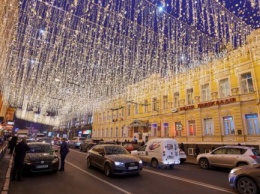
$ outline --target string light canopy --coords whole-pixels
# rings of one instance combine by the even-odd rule
[[[181,72],[190,71],[196,67],[206,63],[205,58],[218,57],[220,53],[225,53],[225,48],[228,43],[234,48],[242,46],[246,43],[246,36],[255,28],[259,27],[259,23],[250,24],[253,20],[242,21],[241,16],[241,10],[249,6],[253,10],[257,10],[252,17],[259,17],[259,0],[245,0],[246,4],[236,3],[243,7],[239,11],[240,15],[236,16],[234,11],[227,9],[222,1],[208,0],[167,0],[161,1],[147,0],[20,0],[17,8],[19,12],[16,26],[16,32],[11,41],[8,51],[1,54],[1,90],[8,104],[16,108],[18,117],[24,119],[57,126],[62,121],[71,119],[81,114],[90,113],[96,108],[101,106],[105,109],[110,110],[104,103],[111,99],[123,96],[131,97],[134,92],[144,93],[150,84],[146,84],[142,81],[154,75],[158,75],[165,80],[173,78]],[[8,9],[1,19],[7,21],[11,15],[12,9]],[[13,7],[16,1],[5,1],[7,7]],[[138,90],[129,86],[139,83],[143,83]],[[8,28],[8,22],[3,22],[1,29]]]

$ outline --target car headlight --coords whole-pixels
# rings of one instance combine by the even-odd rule
[[[24,164],[28,165],[32,165],[32,162],[28,159],[30,158],[25,158],[24,160]]]
[[[116,166],[124,166],[124,163],[122,162],[115,161],[117,162],[114,162]]]
[[[56,158],[52,160],[52,163],[58,163],[59,162],[59,158]]]
[[[142,160],[139,160],[139,164],[143,164]]]

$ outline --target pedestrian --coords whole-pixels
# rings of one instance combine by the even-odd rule
[[[182,142],[180,145],[180,149],[184,152],[185,152],[184,144]]]
[[[62,138],[61,140],[62,142],[60,146],[60,150],[61,162],[59,171],[64,171],[65,160],[66,156],[69,152],[69,148],[65,138]]]
[[[200,149],[197,144],[195,147],[195,153],[197,157],[200,153]]]
[[[9,142],[9,147],[10,151],[9,154],[13,154],[14,149],[17,143],[18,137],[17,139],[17,134],[13,135],[13,136]]]
[[[30,150],[29,146],[27,145],[26,140],[24,137],[18,144],[15,148],[14,160],[14,164],[12,174],[12,180],[22,181],[21,176],[23,168],[24,159],[26,155],[26,152]]]

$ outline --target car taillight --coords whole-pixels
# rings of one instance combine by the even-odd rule
[[[257,158],[258,157],[254,155],[250,155],[250,157],[256,160]]]

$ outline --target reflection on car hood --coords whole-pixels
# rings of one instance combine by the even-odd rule
[[[57,157],[57,155],[53,153],[27,153],[26,156],[27,159],[30,159],[30,161],[35,161],[39,160],[50,161]]]
[[[140,159],[139,159],[135,157],[130,155],[120,154],[116,154],[114,155],[106,155],[107,158],[113,161],[124,162],[139,162]]]

